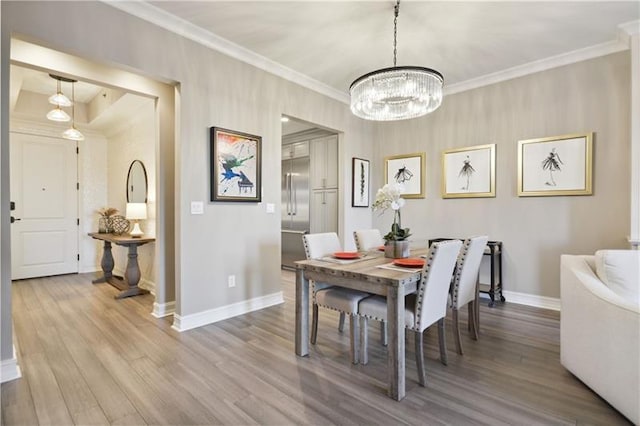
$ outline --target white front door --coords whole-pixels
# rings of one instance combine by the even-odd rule
[[[21,279],[78,272],[78,200],[77,159],[76,142],[62,139],[15,133],[10,133],[10,141],[11,201],[15,203],[15,209],[10,214],[15,220],[11,225],[11,241],[12,279]]]

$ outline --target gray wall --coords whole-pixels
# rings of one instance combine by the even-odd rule
[[[175,262],[176,275],[166,277],[167,294],[172,294],[175,285],[178,314],[185,316],[280,291],[280,196],[281,114],[285,114],[341,132],[340,159],[340,178],[345,188],[350,177],[351,157],[372,158],[371,125],[352,116],[347,105],[230,58],[101,3],[95,2],[4,2],[0,4],[2,11],[3,48],[9,34],[98,62],[111,65],[177,84],[175,155],[175,181],[171,170],[157,182],[176,199],[167,199],[167,215],[175,215],[175,256],[166,256],[165,262]],[[220,126],[263,136],[263,204],[207,203],[209,195],[209,126]],[[369,209],[351,209],[349,192],[345,191],[340,198],[341,232],[347,246],[353,246],[351,230],[372,225]],[[192,217],[189,208],[191,200],[205,201],[205,215]],[[4,296],[2,302],[3,326],[11,317]],[[6,120],[8,94],[2,90],[2,118]],[[227,289],[228,274],[236,274],[237,287]],[[266,202],[276,204],[276,214],[265,214]],[[8,140],[4,126],[2,132],[2,153],[6,153]],[[2,48],[3,65],[8,60],[9,50]],[[2,177],[2,194],[8,189],[8,181]],[[2,281],[3,296],[10,284],[6,279]],[[10,344],[3,333],[3,350]],[[51,25],[58,19],[66,25]],[[6,212],[2,210],[4,225]],[[3,75],[9,70],[3,66]]]
[[[422,200],[409,200],[403,211],[403,226],[410,226],[416,240],[450,236],[461,237],[487,233],[491,239],[503,241],[505,257],[505,290],[555,298],[559,297],[559,263],[561,253],[589,254],[600,248],[628,248],[626,238],[629,230],[630,152],[630,54],[626,51],[445,97],[440,109],[426,117],[410,121],[376,125],[374,140],[377,148],[376,161],[381,164],[385,156],[404,153],[427,152],[427,198]],[[594,131],[594,196],[550,197],[517,197],[517,141],[521,140],[588,131]],[[443,150],[490,143],[497,143],[497,198],[463,199],[442,199],[440,194],[441,174],[441,154]],[[388,229],[391,218],[389,214],[374,218],[374,224],[384,230]],[[382,184],[383,176],[377,173],[374,188]]]

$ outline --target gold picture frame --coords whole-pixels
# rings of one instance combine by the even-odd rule
[[[442,151],[442,169],[441,192],[442,198],[472,198],[495,197],[495,178],[496,144],[487,144]]]
[[[415,153],[390,156],[384,158],[385,184],[392,182],[402,183],[405,187],[405,191],[402,193],[403,198],[414,199],[425,198],[426,178],[426,153]]]
[[[588,132],[518,141],[518,163],[517,192],[519,197],[530,196],[559,196],[592,195],[593,141],[593,132]]]

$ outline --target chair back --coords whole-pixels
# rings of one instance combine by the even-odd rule
[[[450,240],[432,244],[427,257],[420,282],[418,288],[415,311],[416,313],[416,322],[414,329],[422,331],[440,319],[446,316],[448,298],[450,286],[454,269],[462,244],[461,240]]]
[[[342,250],[338,235],[334,232],[325,233],[307,234],[303,235],[303,241],[305,252],[307,259],[318,259]]]
[[[371,250],[383,245],[384,241],[379,230],[377,229],[367,229],[365,230],[357,230],[353,232],[354,237],[357,249],[360,252]]]
[[[457,309],[476,299],[476,288],[480,266],[488,240],[488,236],[477,236],[464,241],[463,246],[457,264],[457,270],[452,290],[452,306]]]

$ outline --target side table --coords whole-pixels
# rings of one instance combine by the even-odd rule
[[[148,237],[134,238],[129,235],[119,235],[99,233],[89,233],[88,235],[95,239],[104,241],[103,256],[102,255],[101,265],[103,272],[103,276],[92,281],[94,284],[106,282],[122,291],[114,297],[118,299],[149,293],[149,291],[139,288],[138,285],[141,275],[137,258],[137,247],[155,241],[155,238]],[[128,258],[124,277],[113,275],[114,261],[111,249],[113,244],[128,247]]]

